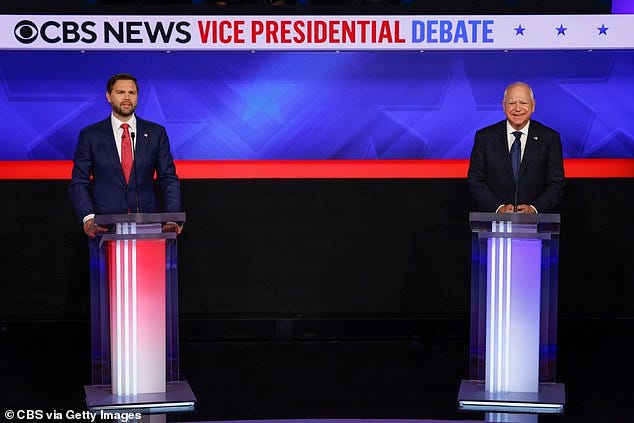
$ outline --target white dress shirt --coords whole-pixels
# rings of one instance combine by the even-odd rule
[[[529,127],[531,122],[529,120],[524,127],[518,130],[522,133],[520,140],[521,146],[521,158],[523,158],[524,153],[526,145]],[[507,134],[507,139],[509,154],[511,149],[512,145],[515,140],[515,135],[512,133],[518,131],[512,127],[508,121],[506,122]]]
[[[114,114],[111,114],[111,119],[113,130],[113,134],[119,156],[119,160],[121,160],[121,149],[123,129],[121,126],[124,123],[127,123],[129,126],[129,130],[132,140],[136,140],[135,136],[131,134],[136,134],[136,130],[137,124],[136,115],[132,114],[131,118],[126,122],[120,120],[115,117]],[[132,153],[134,158],[134,142],[133,144]]]
[[[530,119],[525,126],[518,130],[523,133],[520,137],[521,155],[521,160],[523,157],[526,145],[529,128],[530,124]],[[508,149],[510,154],[511,147],[515,140],[515,135],[512,133],[518,131],[513,128],[507,120],[506,124],[507,134],[507,143]],[[533,205],[529,206],[537,213],[538,213],[537,209]],[[496,210],[497,213],[504,205],[502,204]]]

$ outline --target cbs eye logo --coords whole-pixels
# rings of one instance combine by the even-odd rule
[[[18,41],[24,44],[29,44],[33,42],[37,39],[38,33],[38,29],[36,25],[32,21],[26,20],[22,20],[15,25],[14,32],[15,36]]]

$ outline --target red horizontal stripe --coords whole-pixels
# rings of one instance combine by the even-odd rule
[[[186,179],[195,178],[214,178],[241,179],[245,178],[316,179],[341,178],[343,179],[358,178],[465,178],[467,174],[468,162],[463,160],[304,160],[298,161],[290,160],[277,160],[273,161],[190,161],[177,163],[179,175]]]
[[[346,179],[354,178],[373,179],[412,178],[416,179],[437,178],[466,178],[469,160],[270,160],[232,160],[186,161],[176,161],[178,176],[183,179]],[[0,161],[0,180],[45,180],[70,179],[72,165],[72,161]],[[634,159],[567,159],[564,161],[566,177],[571,178],[634,178]]]
[[[571,178],[634,178],[634,159],[564,159],[565,176]]]

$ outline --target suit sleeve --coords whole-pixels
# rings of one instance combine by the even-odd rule
[[[92,184],[91,177],[93,169],[94,158],[89,139],[89,137],[83,129],[79,135],[78,142],[73,161],[73,166],[71,180],[69,188],[69,194],[77,216],[80,221],[87,215],[95,212],[95,208],[90,193],[90,189]]]
[[[157,162],[156,166],[157,180],[163,196],[165,212],[177,212],[181,211],[180,183],[178,178],[170,149],[169,139],[163,127],[159,143],[159,148]]]
[[[495,212],[500,205],[505,203],[495,195],[488,185],[487,176],[487,164],[486,141],[479,130],[475,136],[473,148],[471,154],[467,180],[468,185],[471,197],[475,201],[477,209],[481,211],[491,212]]]
[[[544,183],[544,188],[534,201],[532,205],[541,213],[545,213],[552,212],[557,209],[563,198],[565,183],[562,148],[561,139],[559,133],[555,132],[548,149],[548,161]]]

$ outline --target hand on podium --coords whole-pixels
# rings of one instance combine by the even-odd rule
[[[182,230],[183,227],[174,222],[168,222],[163,225],[162,230],[164,232],[174,232],[178,235],[181,234]]]
[[[525,204],[521,204],[517,206],[517,208],[516,212],[520,213],[531,214],[535,214],[536,212],[535,208],[530,205]]]
[[[533,206],[525,204],[519,204],[516,209],[513,204],[507,204],[500,206],[496,213],[516,213],[533,214],[537,213],[535,208]]]
[[[94,239],[97,234],[108,232],[108,229],[105,227],[101,227],[95,223],[95,219],[91,218],[86,221],[83,226],[83,229],[86,235],[92,239]]]

